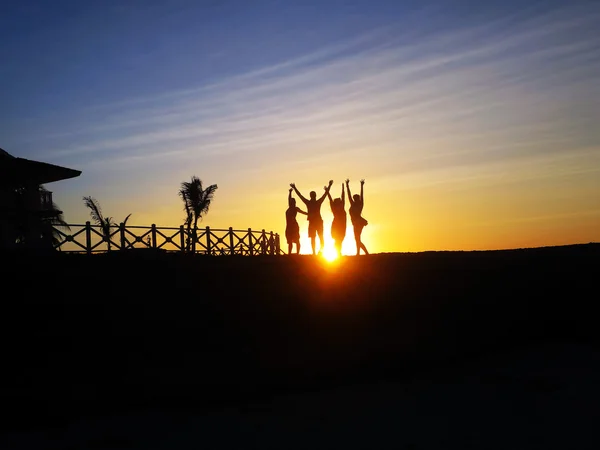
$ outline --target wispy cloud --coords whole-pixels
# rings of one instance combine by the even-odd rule
[[[202,87],[120,102],[81,112],[76,133],[69,130],[48,138],[52,150],[45,150],[44,157],[56,160],[85,160],[89,164],[126,163],[147,158],[188,160],[213,155],[226,158],[249,152],[269,155],[292,162],[301,148],[303,158],[318,157],[326,148],[347,149],[369,146],[381,161],[381,174],[418,160],[430,165],[432,160],[449,165],[556,152],[580,145],[582,139],[600,139],[597,131],[584,125],[600,116],[600,100],[588,93],[600,91],[600,49],[593,35],[600,27],[600,8],[591,5],[586,9],[568,9],[520,20],[514,16],[467,28],[430,32],[415,41],[406,40],[405,33],[394,33],[392,27],[321,49],[314,53]],[[582,136],[583,131],[593,136]]]

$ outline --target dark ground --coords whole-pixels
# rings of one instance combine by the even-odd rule
[[[136,252],[91,256],[60,254],[24,258],[3,254],[2,295],[2,360],[0,391],[3,415],[0,425],[0,448],[68,448],[96,448],[180,448],[196,435],[195,449],[212,435],[226,448],[289,448],[324,447],[367,448],[388,430],[399,431],[390,448],[542,448],[577,443],[576,448],[594,448],[592,428],[597,413],[599,371],[597,314],[600,244],[483,252],[437,252],[349,257],[330,265],[311,257],[214,257]],[[457,416],[473,423],[471,444],[447,431]],[[562,429],[563,439],[520,441],[527,431],[549,428],[549,433]],[[561,401],[517,422],[514,414],[558,396]],[[142,443],[160,428],[171,430],[176,441]],[[132,432],[120,441],[101,440],[102,430],[115,428]],[[85,435],[96,429],[95,445],[72,437]],[[489,420],[502,430],[499,434],[481,419],[493,412]],[[362,423],[370,438],[355,436]],[[278,435],[295,437],[286,443],[275,442]],[[447,432],[436,441],[441,426]],[[191,432],[202,427],[201,437]],[[130,423],[122,417],[137,417]]]

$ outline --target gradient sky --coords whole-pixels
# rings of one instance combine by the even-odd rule
[[[90,194],[99,200],[106,214],[119,220],[132,212],[129,224],[177,226],[183,222],[182,204],[177,194],[180,183],[197,174],[206,184],[219,184],[214,204],[201,226],[270,229],[284,234],[288,184],[293,181],[306,194],[333,179],[335,196],[343,179],[350,178],[355,191],[361,178],[366,178],[364,215],[369,221],[363,238],[371,252],[514,248],[600,241],[600,1],[377,1],[373,0],[233,1],[126,1],[7,1],[0,6],[0,146],[14,155],[83,170],[80,178],[48,184],[69,223],[83,223],[90,217],[80,197]],[[306,221],[299,216],[304,252],[309,250]],[[325,228],[332,222],[328,203],[323,203]],[[355,250],[350,233],[343,246],[346,254]]]

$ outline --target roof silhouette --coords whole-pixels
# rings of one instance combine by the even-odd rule
[[[4,150],[0,148],[0,183],[3,185],[19,185],[25,183],[39,185],[76,177],[80,175],[81,171],[68,168],[52,164],[13,156]]]

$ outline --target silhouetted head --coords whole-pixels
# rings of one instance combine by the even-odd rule
[[[360,195],[356,194],[355,195],[354,193],[353,198],[355,202],[360,202],[361,198]]]
[[[339,207],[337,208],[341,207],[341,198],[335,198],[333,201],[334,208],[335,207]]]
[[[312,200],[316,200],[316,193],[315,191],[311,191],[310,194],[310,199]]]
[[[295,198],[291,198],[290,201],[290,205],[293,207],[297,206],[296,205],[296,200]]]

